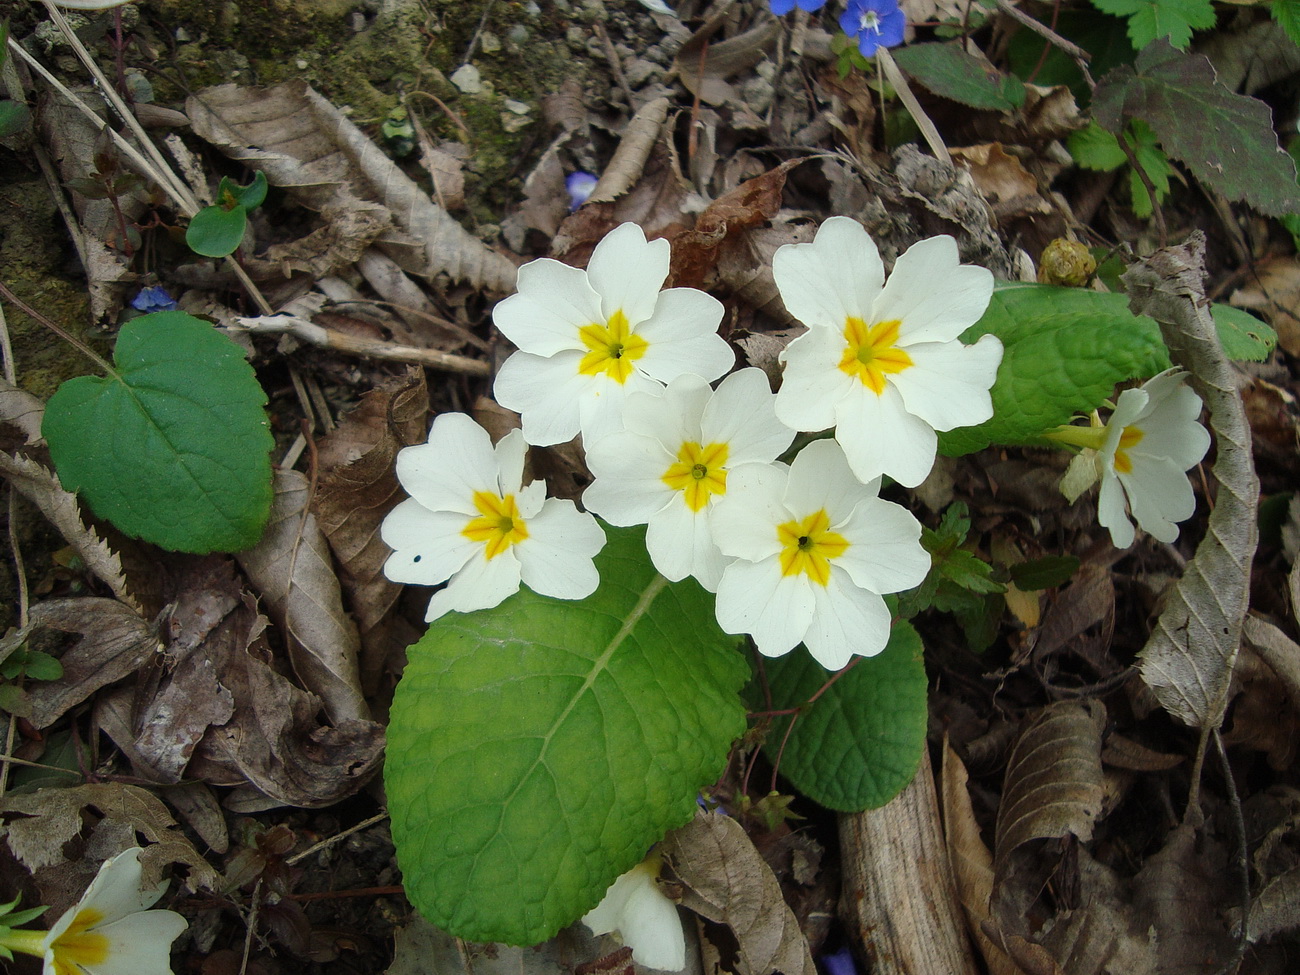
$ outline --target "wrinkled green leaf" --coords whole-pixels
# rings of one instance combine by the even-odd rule
[[[238,249],[243,239],[247,223],[247,210],[240,205],[228,210],[216,205],[204,208],[194,215],[186,231],[186,243],[192,251],[202,256],[220,258],[228,256]]]
[[[1269,108],[1261,101],[1234,93],[1218,82],[1210,61],[1201,55],[1181,54],[1160,40],[1141,52],[1134,66],[1115,68],[1100,81],[1093,98],[1094,118],[1113,134],[1122,131],[1128,118],[1138,117],[1149,124],[1167,154],[1185,164],[1196,177],[1233,200],[1244,201],[1267,215],[1280,216],[1300,211],[1300,193],[1297,189],[1295,164],[1278,143]]]
[[[1128,36],[1136,48],[1143,49],[1158,38],[1166,37],[1174,47],[1184,51],[1190,42],[1192,30],[1213,27],[1216,19],[1211,0],[1093,0],[1093,4],[1105,13],[1128,18]]]
[[[187,552],[236,551],[256,543],[267,519],[271,501],[270,434],[264,408],[266,398],[239,346],[206,323],[178,310],[140,316],[121,327],[115,352],[116,373],[106,378],[80,377],[65,382],[50,399],[41,424],[60,480],[66,489],[80,493],[93,510],[125,533],[168,549]]]
[[[1128,39],[1125,20],[1086,9],[1077,10],[1063,9],[1053,23],[1057,32],[1091,54],[1088,64],[1092,77],[1100,77],[1117,65],[1132,63],[1137,53]],[[1008,59],[1013,72],[1024,81],[1043,86],[1066,85],[1070,87],[1080,106],[1085,106],[1091,97],[1091,87],[1086,84],[1076,62],[1057,46],[1033,31],[1020,30],[1012,36],[1008,45]]]
[[[1107,172],[1117,169],[1129,160],[1119,143],[1117,136],[1101,127],[1093,120],[1086,127],[1071,133],[1067,140],[1067,146],[1071,155],[1078,165],[1093,170]]]
[[[764,750],[775,761],[780,751],[779,769],[800,791],[825,807],[839,811],[859,811],[884,805],[910,782],[920,762],[927,726],[926,682],[921,639],[911,624],[899,622],[893,628],[888,646],[877,656],[861,659],[798,717],[782,752],[781,748],[790,717],[774,720]],[[791,708],[806,702],[832,676],[801,647],[782,657],[764,662],[775,709]]]
[[[1012,111],[1021,106],[1025,99],[1024,84],[1014,77],[1005,77],[965,51],[957,43],[922,43],[896,49],[892,56],[902,69],[935,94],[978,109]]]
[[[697,791],[721,774],[732,741],[745,731],[745,711],[738,694],[749,674],[736,637],[723,634],[714,622],[712,597],[691,580],[668,585],[647,560],[642,529],[609,529],[609,542],[597,560],[602,582],[596,593],[579,603],[554,600],[523,590],[491,611],[442,617],[413,648],[392,707],[385,775],[393,833],[408,895],[427,920],[465,940],[530,944],[544,940],[596,905],[613,879],[643,859],[649,846],[693,816]]]

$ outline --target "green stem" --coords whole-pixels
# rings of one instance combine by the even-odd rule
[[[1103,447],[1106,435],[1106,428],[1102,426],[1090,426],[1064,425],[1044,433],[1043,437],[1065,444],[1098,450]]]
[[[0,946],[11,951],[43,958],[45,954],[45,940],[48,932],[40,930],[14,929],[0,930]]]

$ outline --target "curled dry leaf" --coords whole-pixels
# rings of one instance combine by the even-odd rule
[[[1252,943],[1264,941],[1276,935],[1300,927],[1300,867],[1295,867],[1270,880],[1254,899],[1251,905],[1247,929],[1247,939]]]
[[[90,597],[48,600],[32,607],[30,619],[32,629],[44,628],[80,635],[80,639],[59,657],[64,671],[58,680],[31,683],[28,688],[32,711],[29,717],[35,728],[45,728],[52,724],[68,710],[102,688],[133,673],[162,647],[151,625],[133,609],[115,600]]]
[[[283,636],[295,672],[305,688],[321,698],[332,721],[367,720],[370,712],[361,691],[357,659],[359,640],[355,624],[343,609],[340,587],[331,562],[328,545],[309,508],[310,486],[307,478],[297,471],[277,471],[271,515],[264,535],[257,545],[236,556],[253,585],[261,592],[271,618]]]
[[[390,219],[394,228],[376,240],[406,271],[430,277],[444,272],[454,281],[466,281],[476,288],[503,293],[513,290],[516,274],[514,264],[465,231],[447,212],[439,207],[340,111],[303,82],[291,82],[265,89],[223,85],[201,91],[186,102],[194,132],[252,169],[264,171],[270,183],[285,188],[305,205],[323,211],[330,203],[348,209],[374,212],[379,219]]]
[[[726,967],[740,975],[768,975],[777,971],[786,975],[815,975],[816,971],[807,943],[792,912],[785,903],[778,881],[737,822],[717,813],[699,813],[691,823],[667,835],[661,849],[683,887],[682,904],[708,920],[728,927],[733,937],[734,964]]]
[[[147,877],[159,878],[168,864],[179,863],[190,869],[184,885],[190,890],[214,889],[219,876],[184,836],[160,799],[144,789],[123,783],[109,782],[62,788],[43,788],[27,794],[10,794],[0,798],[0,811],[5,817],[5,824],[0,829],[11,851],[29,869],[33,871],[65,862],[63,845],[83,832],[85,810],[92,810],[111,826],[116,825],[147,838],[152,845],[146,847],[141,859]]]
[[[626,126],[617,149],[587,200],[591,204],[612,202],[631,188],[641,176],[652,148],[658,140],[668,113],[669,101],[665,98],[657,98],[648,102],[640,108]]]
[[[710,40],[727,18],[727,4],[715,5],[716,11],[681,47],[674,62],[674,67],[684,86],[706,104],[719,106],[736,97],[736,91],[725,79],[749,70],[766,56],[783,29],[780,21],[769,18],[740,34],[715,43]]]
[[[1037,181],[1024,167],[1019,158],[1008,154],[1000,143],[988,143],[980,145],[951,149],[953,157],[965,163],[977,187],[991,206],[997,221],[1003,222],[1016,218],[1051,212],[1051,205],[1039,194]]]
[[[1250,430],[1231,368],[1219,343],[1203,289],[1205,236],[1197,231],[1183,245],[1160,250],[1123,274],[1134,315],[1148,315],[1158,322],[1172,361],[1191,373],[1190,382],[1208,408],[1218,450],[1213,470],[1219,485],[1206,533],[1171,594],[1140,657],[1140,672],[1164,708],[1193,728],[1215,728],[1221,723],[1243,623],[1249,603],[1250,569],[1256,546],[1259,484],[1252,461]]]

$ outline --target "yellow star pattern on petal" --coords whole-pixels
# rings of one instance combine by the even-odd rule
[[[828,584],[830,576],[830,560],[842,555],[851,543],[840,534],[829,530],[829,517],[823,508],[799,521],[791,521],[777,526],[777,535],[782,547],[779,558],[779,562],[783,576],[806,574],[811,581],[824,586]]]
[[[678,452],[677,461],[670,465],[661,478],[672,490],[679,490],[685,493],[685,502],[692,512],[698,512],[708,504],[710,496],[725,494],[727,474],[725,467],[730,447],[725,443],[712,443],[703,446],[695,442],[683,442]]]
[[[579,364],[579,374],[593,376],[603,372],[620,384],[624,384],[633,370],[633,362],[644,355],[649,343],[642,337],[631,333],[626,314],[620,309],[613,314],[605,324],[594,323],[585,326],[579,330],[580,339],[589,351],[582,358]]]
[[[50,946],[53,953],[53,967],[56,975],[83,975],[87,966],[101,965],[108,959],[110,948],[109,938],[93,929],[104,920],[104,915],[96,909],[88,908],[81,910],[68,928]]]
[[[886,384],[885,374],[902,372],[914,364],[906,351],[896,347],[901,326],[901,320],[882,321],[868,327],[862,319],[848,316],[843,333],[846,344],[838,369],[858,379],[879,396],[884,391]]]
[[[511,546],[529,537],[525,521],[520,515],[514,495],[499,496],[490,492],[478,491],[474,493],[473,502],[480,515],[470,520],[461,533],[472,541],[485,544],[485,555],[488,560],[495,558]]]
[[[1144,433],[1141,429],[1135,426],[1127,426],[1121,433],[1114,459],[1115,472],[1127,474],[1132,471],[1132,461],[1126,452],[1142,440]]]

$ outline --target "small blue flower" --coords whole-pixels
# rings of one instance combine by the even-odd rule
[[[871,58],[879,48],[895,46],[902,42],[906,25],[906,15],[900,10],[897,0],[848,0],[847,8],[840,18],[841,29],[850,37],[857,39],[861,55]]]
[[[142,289],[130,302],[131,307],[143,313],[173,311],[178,309],[178,302],[161,286],[151,286]]]
[[[769,0],[769,6],[773,13],[779,16],[785,15],[793,10],[797,4],[800,9],[811,12],[818,10],[825,5],[826,0]]]
[[[849,948],[845,947],[836,952],[822,955],[819,960],[828,975],[858,975],[856,963]]]
[[[586,202],[597,184],[598,178],[592,174],[578,170],[566,177],[566,188],[570,198],[570,212],[575,211]]]

